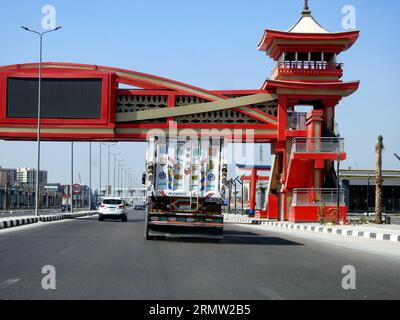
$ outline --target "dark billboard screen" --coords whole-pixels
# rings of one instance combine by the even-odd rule
[[[102,79],[63,79],[47,78],[42,80],[41,91],[41,118],[66,119],[101,119]],[[7,93],[7,117],[12,118],[36,118],[38,105],[38,79],[26,78],[8,78]]]

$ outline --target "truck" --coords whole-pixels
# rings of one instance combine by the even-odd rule
[[[226,142],[221,137],[205,138],[188,138],[184,139],[160,138],[155,137],[149,140],[146,156],[146,174],[145,178],[147,213],[146,218],[145,236],[147,240],[153,240],[161,237],[198,238],[222,239],[224,226],[222,210],[227,172]]]

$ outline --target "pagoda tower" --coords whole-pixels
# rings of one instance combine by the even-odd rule
[[[346,159],[344,140],[335,129],[335,115],[341,99],[354,93],[359,88],[359,81],[346,82],[342,81],[344,65],[338,61],[339,55],[350,48],[359,37],[359,31],[330,32],[320,25],[313,16],[306,0],[300,18],[288,31],[266,29],[258,46],[259,50],[264,52],[277,63],[271,79],[265,80],[262,89],[278,96],[278,138],[272,145],[274,160],[268,197],[268,205],[266,218],[297,222],[315,222],[320,220],[322,209],[328,214],[335,208],[340,208],[341,219],[345,217],[347,212],[342,193],[338,185],[335,161],[342,161]],[[309,106],[308,113],[298,112],[298,108]]]

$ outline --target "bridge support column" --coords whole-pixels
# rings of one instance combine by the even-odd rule
[[[255,213],[255,207],[256,193],[257,175],[257,170],[255,169],[253,169],[251,173],[250,192],[250,205],[249,216],[254,217]]]

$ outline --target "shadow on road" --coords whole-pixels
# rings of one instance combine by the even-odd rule
[[[213,243],[223,245],[254,245],[277,246],[303,246],[303,244],[276,237],[271,237],[261,236],[255,233],[229,230],[224,231],[224,237],[222,240],[202,239],[192,239],[180,238],[174,239],[180,242],[193,243]],[[166,240],[172,240],[170,237]]]
[[[122,221],[119,219],[113,219],[111,218],[107,219],[107,218],[103,221],[99,222],[98,219],[97,215],[96,217],[89,217],[79,218],[79,221],[85,221],[95,223],[100,223],[104,224],[105,223],[120,223],[121,225]],[[144,222],[144,218],[137,217],[133,218],[134,217],[129,217],[127,222],[123,222],[124,224],[129,223],[142,223]]]
[[[281,238],[264,236],[252,232],[233,230],[224,230],[224,236],[222,240],[195,238],[180,238],[178,235],[175,237],[170,236],[166,238],[162,237],[156,237],[156,241],[165,241],[185,243],[212,243],[218,245],[253,245],[276,246],[303,246],[302,243],[295,242]],[[132,217],[131,214],[127,222],[122,222],[117,219],[107,219],[101,222],[99,222],[97,217],[88,217],[78,219],[82,221],[107,225],[116,223],[122,225],[131,223],[132,224],[140,224],[144,223],[144,219],[139,216]]]

